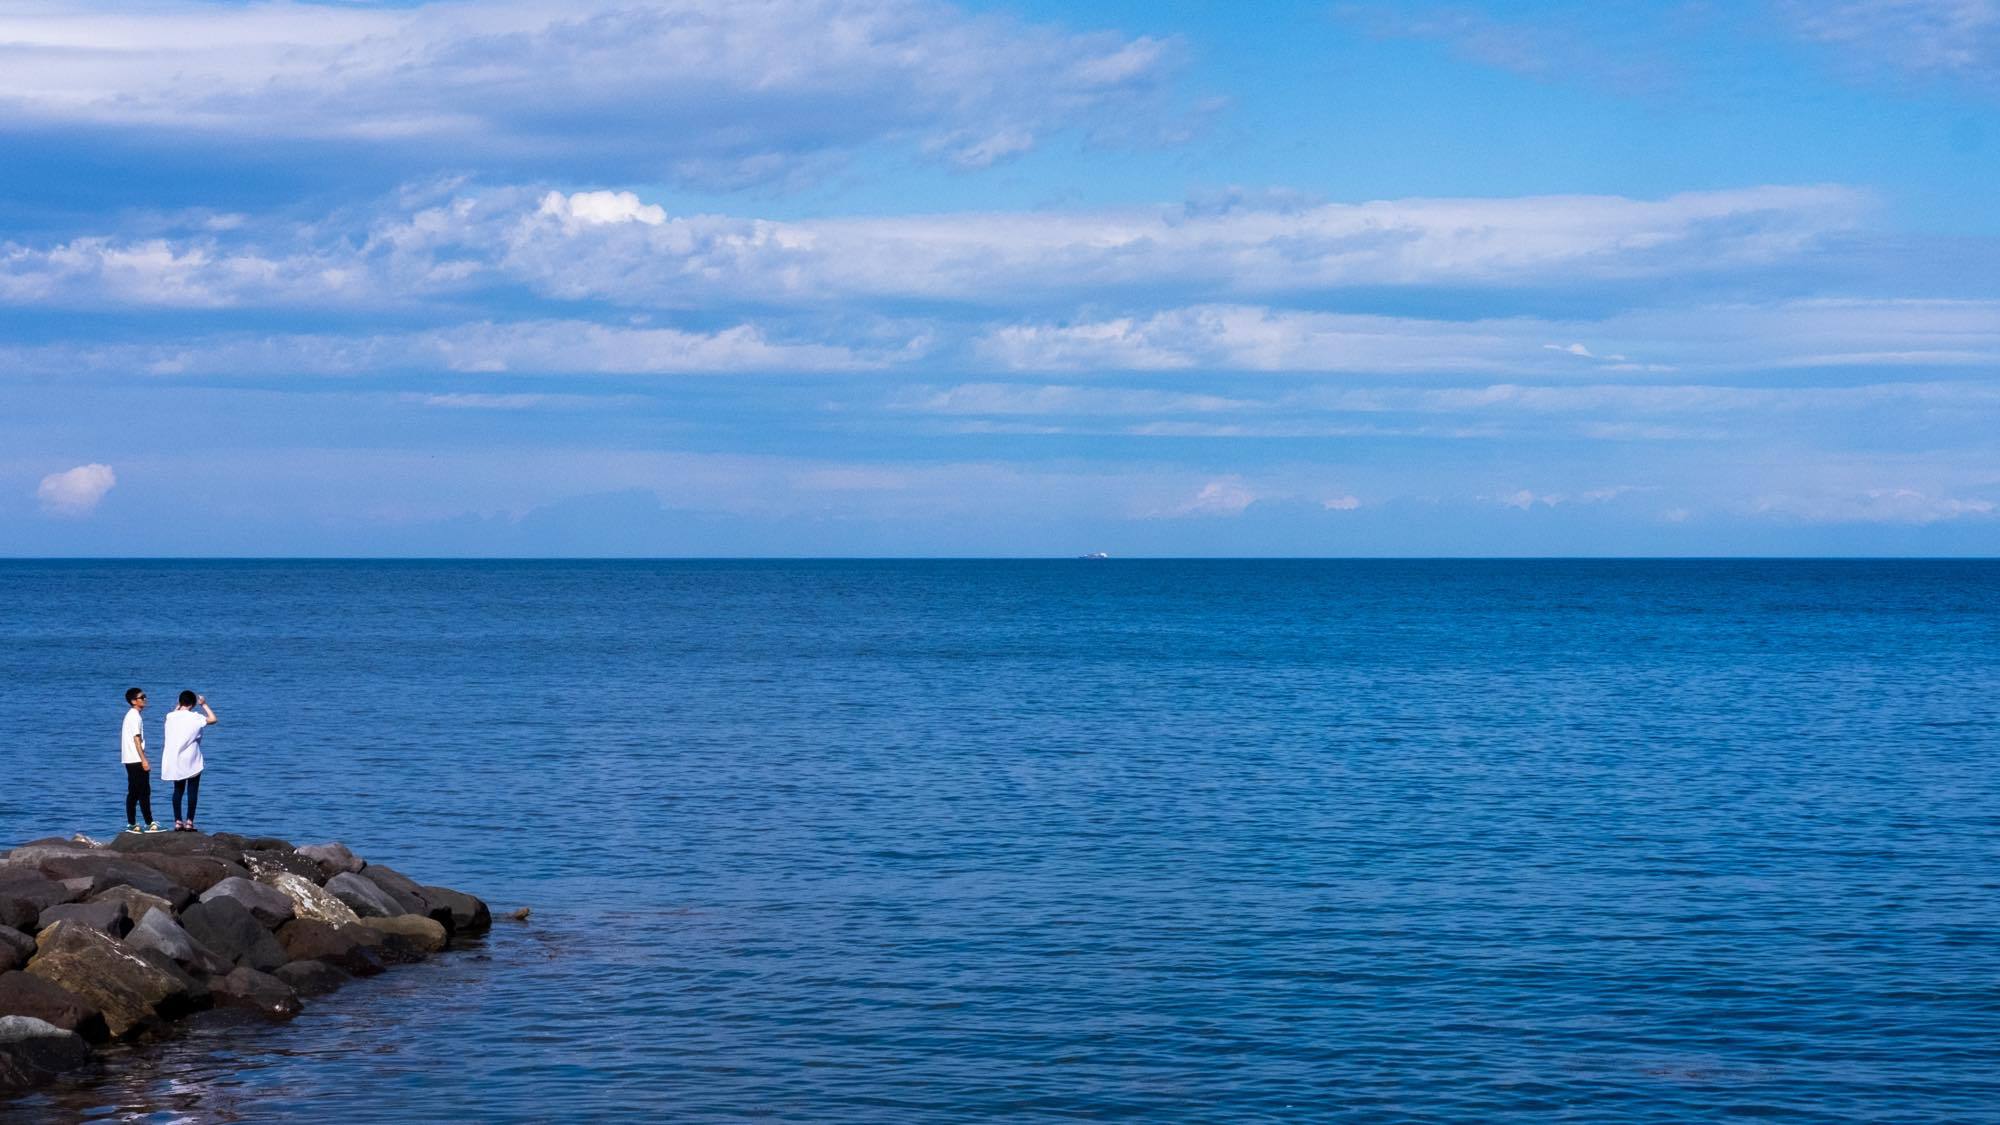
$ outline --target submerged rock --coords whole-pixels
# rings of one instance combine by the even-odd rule
[[[0,1088],[34,1085],[87,1065],[90,1059],[89,1047],[79,1035],[31,1016],[9,1015],[0,1017]]]
[[[252,969],[240,967],[214,982],[213,987],[216,1004],[249,1009],[272,1019],[291,1019],[303,1009],[298,993],[281,978]]]
[[[319,995],[335,991],[352,978],[350,974],[336,967],[317,960],[292,961],[273,971],[272,975],[288,984],[302,997]]]

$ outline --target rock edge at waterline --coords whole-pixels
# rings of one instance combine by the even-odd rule
[[[490,928],[490,910],[479,898],[446,888],[422,885],[389,868],[375,869],[340,843],[296,847],[280,839],[222,833],[125,833],[104,844],[82,837],[41,839],[15,848],[0,857],[0,1094],[47,1082],[90,1065],[92,1043],[142,1037],[189,1013],[226,1005],[282,1021],[300,1012],[303,996],[320,995],[352,979],[434,955]]]

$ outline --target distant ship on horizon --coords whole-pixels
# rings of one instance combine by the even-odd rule
[[[1089,560],[1103,560],[1111,558],[1108,553],[1101,551],[1087,553],[1077,557],[1080,559]]]

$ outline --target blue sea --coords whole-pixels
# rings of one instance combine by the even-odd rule
[[[533,917],[497,925],[482,946],[352,985],[280,1027],[213,1012],[159,1043],[109,1052],[95,1075],[0,1107],[0,1117],[166,1121],[744,1119],[841,1122],[1135,1118],[1188,1121],[2000,1121],[2000,563],[1975,561],[1057,561],[631,562],[0,562],[0,681],[11,700],[0,840],[116,831],[123,817],[116,738],[126,686],[205,692],[224,721],[208,738],[202,827],[325,841]]]

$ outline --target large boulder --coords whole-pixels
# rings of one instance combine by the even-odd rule
[[[389,917],[407,913],[400,904],[371,880],[350,872],[341,872],[330,877],[324,888],[361,918]]]
[[[181,915],[180,922],[190,937],[217,955],[233,964],[246,966],[267,972],[292,959],[273,936],[242,903],[230,897],[219,897],[192,905]]]
[[[143,853],[132,853],[129,858],[154,869],[197,896],[209,890],[216,884],[230,877],[249,878],[250,872],[238,863],[222,857],[202,855],[174,855]]]
[[[15,971],[0,974],[0,1014],[16,1014],[36,1017],[63,1029],[73,1031],[93,1042],[102,1042],[110,1036],[102,1014],[91,1001],[43,978],[25,972]]]
[[[473,896],[444,887],[426,885],[420,889],[433,907],[444,907],[451,915],[450,929],[457,934],[476,934],[485,932],[491,928],[491,915],[487,904]]]
[[[0,972],[10,971],[23,965],[32,957],[35,950],[35,940],[24,932],[7,927],[0,927]]]
[[[366,861],[356,856],[344,844],[333,842],[325,844],[300,846],[296,852],[316,862],[325,876],[329,879],[337,874],[358,872],[367,866]]]
[[[324,882],[327,877],[316,861],[290,851],[251,850],[245,852],[245,864],[258,879],[277,872],[285,872],[296,875],[316,885]]]
[[[273,887],[248,879],[233,877],[216,884],[201,896],[201,902],[205,904],[220,898],[233,899],[248,910],[265,928],[274,929],[295,917],[295,910],[291,899]]]
[[[38,921],[38,933],[64,921],[72,921],[103,932],[115,939],[123,937],[131,925],[125,904],[117,900],[97,903],[75,903],[53,906],[43,912]]]
[[[102,851],[56,856],[41,860],[39,865],[44,874],[54,879],[87,878],[91,880],[89,893],[93,894],[112,886],[127,885],[180,905],[188,900],[188,891],[148,865]]]
[[[271,1019],[291,1019],[303,1009],[298,993],[282,979],[253,969],[240,967],[213,982],[212,988],[216,1004],[249,1009]]]
[[[241,867],[243,860],[243,848],[220,835],[201,833],[172,832],[155,834],[120,834],[106,848],[128,856],[148,855],[216,858]]]
[[[287,896],[292,901],[295,917],[324,922],[335,926],[359,921],[357,913],[339,899],[310,880],[288,871],[268,870],[258,876],[258,881],[272,887]]]
[[[332,965],[316,960],[302,960],[288,963],[273,971],[272,975],[288,984],[301,996],[316,996],[335,991],[350,979],[350,974]]]
[[[81,1036],[31,1016],[9,1015],[0,1017],[0,1088],[22,1088],[49,1081],[64,1073],[81,1068],[90,1062],[90,1049]]]
[[[354,975],[373,975],[382,971],[385,963],[384,948],[385,940],[381,934],[361,924],[334,926],[305,918],[287,923],[277,934],[290,961],[316,960],[336,966]]]
[[[450,930],[455,926],[450,907],[431,902],[421,886],[392,868],[377,864],[371,864],[359,875],[374,883],[398,904],[400,913],[409,913],[432,918]]]
[[[233,967],[232,963],[195,939],[168,911],[149,911],[124,938],[125,945],[138,950],[158,950],[191,972],[209,976],[225,974]]]
[[[196,977],[168,955],[156,949],[137,950],[137,955],[179,983],[187,992],[187,1011],[206,1009],[211,1006],[213,997],[206,978]]]
[[[126,884],[105,889],[89,897],[86,901],[93,904],[111,902],[123,903],[129,918],[135,922],[143,918],[149,911],[158,910],[165,912],[171,916],[175,908],[167,899],[148,894]]]
[[[112,1036],[125,1037],[162,1020],[174,1018],[194,1008],[187,989],[181,982],[103,932],[65,920],[38,935],[38,952],[25,971],[84,998],[100,1011]]]
[[[92,846],[69,841],[45,841],[15,847],[5,855],[8,864],[29,867],[38,867],[48,859],[102,854],[101,850]]]
[[[383,955],[388,961],[405,963],[420,961],[443,949],[447,942],[448,934],[442,925],[429,918],[406,914],[388,918],[370,918],[361,920],[360,924],[381,934],[383,938]]]
[[[41,912],[52,906],[74,901],[80,896],[59,882],[48,878],[37,870],[31,874],[12,873],[10,877],[0,882],[0,925],[20,930],[34,930]]]

